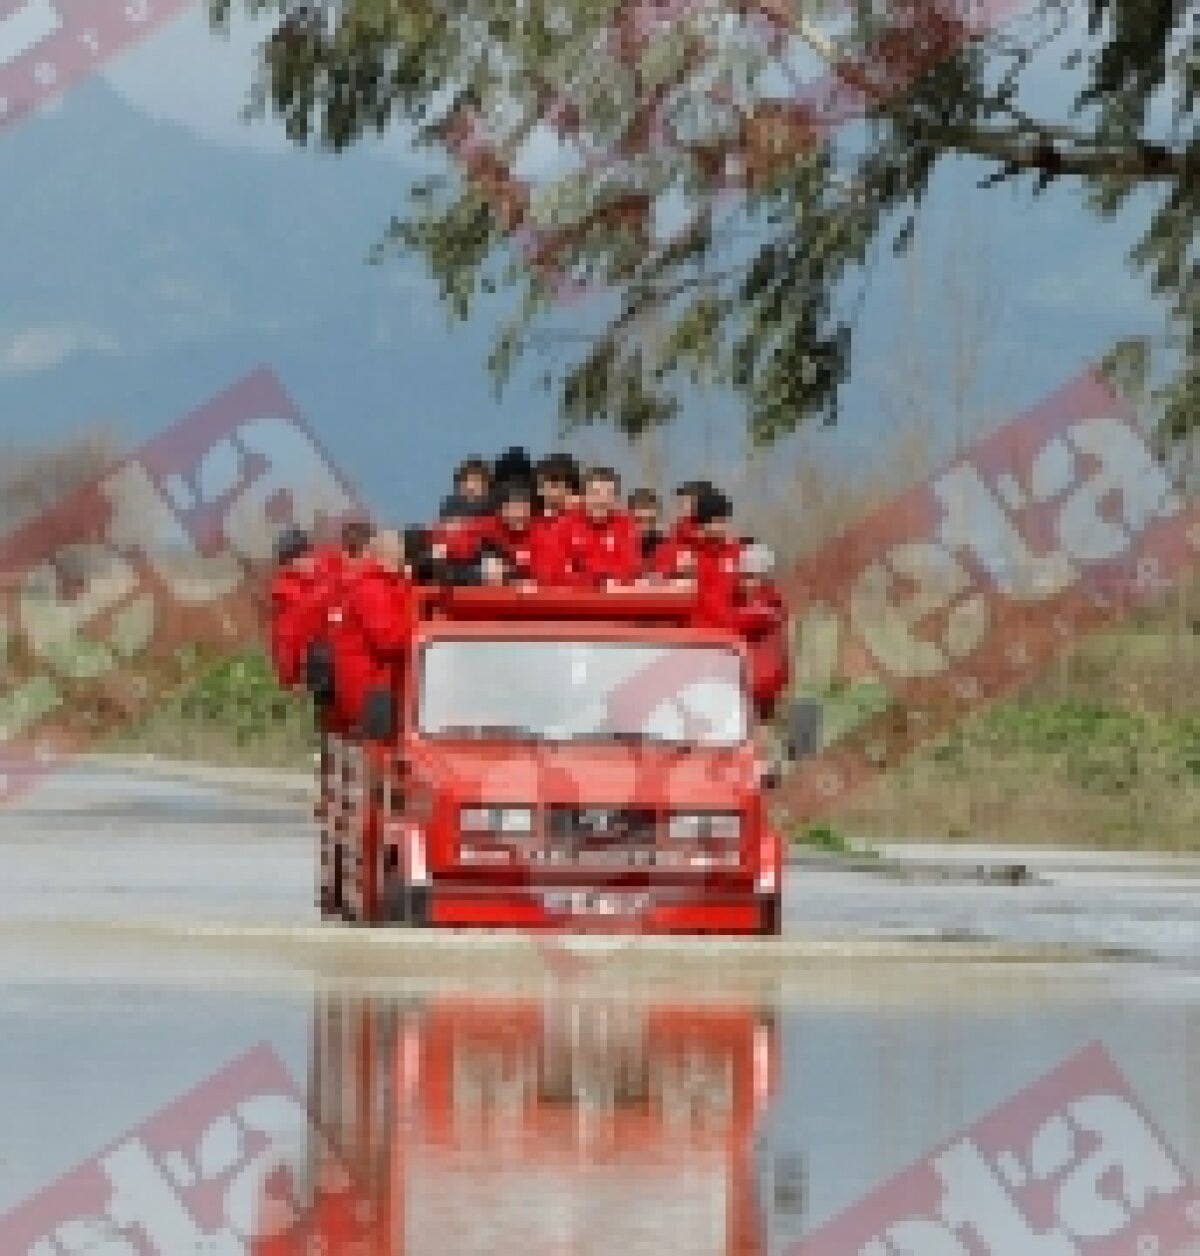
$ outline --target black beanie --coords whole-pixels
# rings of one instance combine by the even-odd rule
[[[720,520],[728,519],[732,513],[731,501],[723,494],[711,486],[699,492],[693,518],[696,525],[703,525]]]

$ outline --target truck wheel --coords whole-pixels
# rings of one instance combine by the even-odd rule
[[[322,904],[323,913],[327,919],[342,919],[344,912],[345,865],[345,853],[341,842],[335,840],[332,845],[332,859],[333,863],[332,884],[327,900]]]
[[[429,905],[430,887],[425,885],[407,887],[408,903],[408,923],[413,927],[424,928],[429,926]]]
[[[382,897],[381,904],[382,910],[381,923],[390,923],[412,928],[419,928],[428,926],[428,886],[410,886],[400,878],[395,878]]]
[[[782,932],[782,900],[781,891],[777,890],[771,894],[763,898],[760,905],[761,917],[760,936],[780,936]]]
[[[376,876],[378,908],[375,922],[382,925],[402,925],[408,922],[408,902],[407,889],[398,864],[398,853],[395,847],[390,847],[380,842],[377,851]]]
[[[386,884],[380,895],[380,910],[379,923],[384,924],[397,924],[402,925],[408,923],[408,897],[406,888],[400,879],[395,878]]]
[[[388,847],[380,842],[377,869],[377,876],[379,907],[376,923],[398,925],[408,927],[424,927],[428,925],[428,903],[429,891],[427,886],[413,886],[408,883],[399,864],[397,851],[391,847],[391,858]]]

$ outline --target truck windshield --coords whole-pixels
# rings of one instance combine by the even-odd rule
[[[573,640],[446,640],[426,644],[422,656],[418,726],[425,735],[506,739],[522,737],[548,741],[597,740],[641,740],[712,746],[738,744],[748,736],[748,718],[741,659],[737,652],[719,647]]]

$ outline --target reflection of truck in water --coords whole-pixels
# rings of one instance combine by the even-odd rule
[[[263,1203],[263,1228],[252,1256],[300,1256],[313,1251],[370,1253],[374,1256],[465,1256],[469,1253],[584,1256],[616,1252],[624,1256],[762,1256],[764,1232],[755,1180],[754,1136],[776,1083],[777,1049],[773,1017],[748,1004],[652,1005],[622,997],[551,1000],[437,998],[422,1006],[337,998],[318,1001],[312,1048],[310,1109],[321,1135],[308,1167],[310,1206],[272,1235],[266,1219],[282,1214]]]
[[[780,921],[781,843],[768,818],[764,791],[776,771],[759,745],[747,650],[737,635],[695,625],[695,599],[686,591],[660,588],[602,592],[457,588],[423,597],[416,627],[393,688],[368,694],[359,737],[330,736],[322,764],[321,904],[326,917],[412,925],[573,926],[633,927],[640,931],[777,932]]]

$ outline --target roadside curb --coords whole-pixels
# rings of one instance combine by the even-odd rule
[[[1046,879],[1033,871],[1027,863],[996,861],[972,863],[964,860],[946,861],[846,855],[816,851],[802,851],[790,850],[785,861],[788,867],[824,871],[841,871],[874,875],[881,878],[906,882],[965,883],[1010,886],[1046,884]]]
[[[224,766],[170,759],[149,755],[91,753],[75,756],[72,761],[93,769],[146,774],[156,778],[254,793],[261,793],[306,799],[314,793],[314,777],[308,773],[273,769]]]

